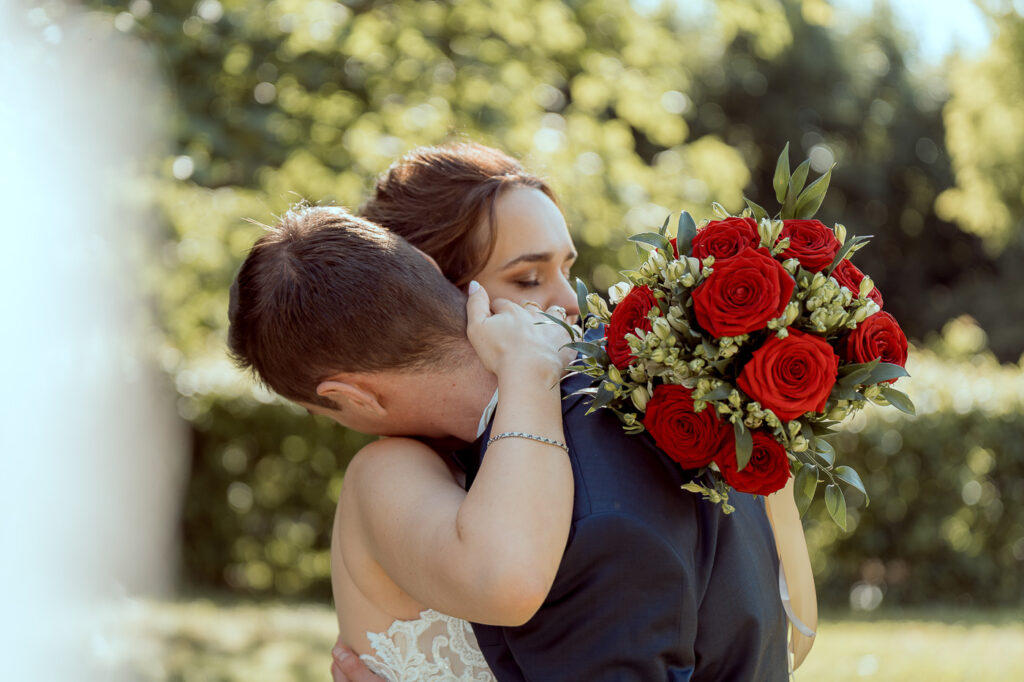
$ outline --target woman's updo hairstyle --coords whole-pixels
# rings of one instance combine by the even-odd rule
[[[526,172],[517,160],[499,150],[476,143],[467,142],[433,147],[418,147],[399,159],[377,180],[373,196],[361,209],[362,216],[389,229],[435,259],[445,276],[459,287],[465,286],[484,266],[493,251],[495,238],[495,200],[504,189],[515,187],[528,187],[540,190],[557,204],[557,199],[548,185],[538,177]]]

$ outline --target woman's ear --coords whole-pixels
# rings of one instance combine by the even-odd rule
[[[418,252],[426,259],[442,274],[444,274],[435,259],[431,256],[417,247],[412,247]]]
[[[357,383],[336,379],[325,380],[319,383],[316,390],[318,395],[329,398],[341,409],[354,409],[367,414],[371,414],[380,417],[384,416],[386,412],[375,392]]]

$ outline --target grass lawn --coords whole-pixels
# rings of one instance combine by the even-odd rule
[[[336,633],[333,611],[323,605],[253,604],[201,599],[175,602],[133,601],[116,617],[117,629],[105,641],[106,656],[125,662],[143,679],[189,682],[258,682],[264,680],[329,681],[329,652]],[[1019,611],[939,610],[852,615],[848,613],[824,614],[815,648],[796,676],[797,682],[862,680],[950,682],[955,681],[1024,680],[1024,613]]]

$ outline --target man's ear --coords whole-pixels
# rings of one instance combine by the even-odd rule
[[[341,408],[348,406],[378,416],[384,416],[386,411],[375,392],[357,383],[334,378],[322,381],[318,385],[316,390],[318,395],[332,400]]]

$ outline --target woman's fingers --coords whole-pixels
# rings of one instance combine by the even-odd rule
[[[489,317],[491,313],[491,305],[489,297],[485,289],[475,281],[471,281],[468,287],[468,295],[466,307],[467,311],[467,320],[470,325],[481,323]]]

